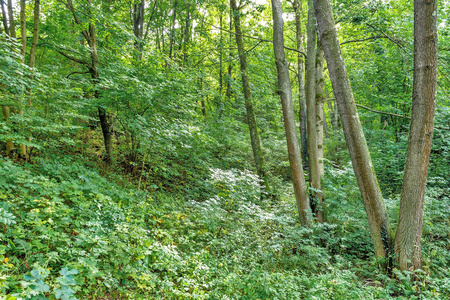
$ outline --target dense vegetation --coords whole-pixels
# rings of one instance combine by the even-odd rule
[[[26,1],[23,25],[30,41],[24,46],[19,34],[12,35],[11,17],[3,14],[0,38],[0,104],[11,109],[10,117],[0,120],[0,299],[415,299],[450,299],[450,149],[449,54],[448,3],[438,3],[439,61],[436,117],[424,209],[422,241],[422,269],[402,272],[395,264],[386,268],[386,260],[375,257],[368,222],[340,124],[326,67],[322,78],[325,120],[324,167],[320,191],[310,187],[311,195],[322,194],[324,222],[312,222],[311,226],[301,226],[292,185],[272,42],[272,15],[268,1],[242,1],[241,19],[254,107],[270,187],[268,191],[255,165],[242,86],[230,3],[218,0],[190,1],[69,1],[40,2],[39,33],[35,66],[30,64],[37,1]],[[391,226],[396,230],[407,145],[413,81],[413,7],[409,1],[339,1],[332,2],[343,52],[363,128],[386,205]],[[295,76],[299,73],[293,5],[284,2],[286,55],[291,72],[294,98],[301,93]],[[19,2],[9,1],[18,34],[21,20]],[[302,0],[301,27],[306,33],[307,5]],[[105,125],[111,136],[110,153],[105,147]],[[295,108],[297,116],[301,106],[296,99]],[[311,196],[313,206],[318,206],[317,197]],[[145,13],[139,15],[141,2]]]

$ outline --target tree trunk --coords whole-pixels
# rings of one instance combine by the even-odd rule
[[[230,47],[228,59],[227,78],[227,83],[226,94],[225,92],[226,99],[230,100],[232,92],[231,87],[232,71],[233,57],[233,53]],[[229,20],[229,41],[231,46],[232,42],[232,32],[233,22],[232,13],[233,13],[232,9],[230,9]]]
[[[7,3],[8,9],[9,29],[10,35],[11,37],[16,38],[16,34],[14,17],[13,12],[12,0],[8,0],[8,5]]]
[[[309,217],[310,211],[310,206],[307,189],[304,176],[296,129],[291,87],[290,83],[289,72],[284,50],[283,22],[282,15],[282,8],[280,0],[272,0],[273,22],[273,38],[274,52],[278,75],[278,83],[282,106],[286,135],[289,159],[293,181],[293,183],[300,220],[302,225],[310,225],[311,221]]]
[[[30,57],[29,64],[28,64],[30,68],[34,68],[35,64],[35,60],[37,51],[37,48],[39,36],[39,26],[40,6],[40,0],[35,0],[34,4],[34,18],[33,33],[32,44],[30,52]]]
[[[243,89],[245,102],[245,106],[247,114],[247,120],[251,139],[251,143],[258,175],[264,183],[266,192],[270,192],[268,177],[265,167],[265,162],[263,152],[259,135],[255,116],[251,90],[250,87],[249,78],[247,74],[247,59],[243,41],[240,20],[240,12],[236,4],[236,0],[230,0],[231,6],[233,11],[234,19],[236,43],[237,43],[240,64]]]
[[[395,239],[395,250],[400,270],[415,270],[421,268],[421,243],[424,197],[432,140],[436,99],[437,69],[437,0],[414,0],[414,66],[412,108],[409,137],[400,204],[398,228]]]
[[[175,0],[174,4],[173,13],[172,25],[170,35],[169,53],[169,58],[173,57],[172,56],[173,44],[174,44],[175,36],[175,27],[177,11],[177,6],[178,2],[179,1]]]
[[[314,0],[314,3],[320,37],[326,58],[334,93],[339,110],[343,129],[352,162],[353,167],[364,204],[374,247],[375,255],[379,257],[387,257],[391,251],[392,237],[384,202],[373,167],[370,155],[359,118],[345,64],[341,52],[335,23],[331,7],[328,0]]]
[[[9,106],[5,105],[3,105],[2,108],[2,110],[5,122],[6,124],[9,120],[10,114],[10,110]],[[6,145],[6,155],[8,156],[14,148],[14,146],[13,142],[9,139],[8,139],[5,141]]]
[[[303,36],[301,26],[302,0],[294,0],[293,4],[293,8],[295,13],[296,37],[296,44],[298,52],[297,60],[298,72],[299,98],[299,118],[300,126],[301,148],[301,155],[303,163],[304,168],[307,169],[308,167],[308,156],[306,116],[306,97],[305,93],[304,72],[304,58],[301,52],[304,52],[302,44],[303,42]]]
[[[316,64],[316,81],[315,85],[316,91],[315,95],[316,111],[316,116],[317,150],[319,169],[319,174],[321,179],[324,174],[324,163],[323,165],[324,153],[323,145],[324,139],[324,124],[326,124],[324,117],[324,113],[323,80],[324,82],[323,73],[324,55],[322,46],[320,40],[317,41]]]
[[[8,36],[10,35],[9,30],[8,22],[7,18],[7,14],[5,8],[4,0],[0,0],[0,2],[2,13],[2,19],[5,32]]]
[[[316,21],[314,13],[312,0],[308,0],[308,12],[307,35],[307,49],[306,72],[306,99],[307,121],[307,135],[308,143],[309,165],[310,182],[313,189],[311,194],[316,201],[312,201],[311,206],[318,222],[323,222],[322,203],[322,194],[316,191],[321,189],[320,181],[319,160],[318,153],[317,130],[316,94],[316,42],[317,40]]]
[[[99,73],[98,69],[99,61],[97,50],[96,35],[95,25],[91,22],[88,22],[88,29],[81,32],[84,37],[90,48],[90,52],[91,60],[90,64],[86,62],[86,66],[87,66],[93,82],[95,91],[93,95],[97,98],[100,98],[100,94],[96,86],[99,82]],[[102,107],[98,107],[99,117],[100,122],[104,139],[105,150],[107,154],[106,161],[110,165],[113,161],[113,154],[112,131],[112,125],[110,121],[110,117],[106,109]],[[67,0],[66,6],[71,12],[73,16],[75,21],[78,25],[82,25],[83,23],[77,14],[73,4],[72,0]],[[88,0],[89,5],[92,5],[91,0]]]
[[[135,48],[137,51],[137,59],[140,60],[142,59],[143,44],[144,22],[144,16],[145,0],[141,0],[138,4],[133,4],[132,16],[133,26],[133,32],[136,39],[135,43],[134,44]]]
[[[4,29],[6,34],[9,35],[9,28],[8,24],[7,15],[5,8],[4,1],[0,0],[0,4],[1,6],[3,23]],[[4,118],[5,122],[8,122],[10,115],[10,109],[9,105],[2,105],[2,111]],[[7,156],[13,149],[14,145],[11,140],[6,140],[6,152]]]
[[[20,0],[20,16],[21,36],[21,62],[23,63],[25,62],[26,44],[26,21],[25,17],[26,11],[26,5],[25,0]]]

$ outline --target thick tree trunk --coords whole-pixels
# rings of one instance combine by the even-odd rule
[[[333,87],[334,95],[338,106],[344,133],[352,162],[353,167],[364,204],[374,247],[375,255],[381,257],[387,257],[391,251],[392,237],[384,202],[373,167],[370,155],[359,118],[345,64],[341,52],[335,23],[331,7],[328,0],[314,0],[315,11],[318,23],[318,28],[320,37],[323,47]]]
[[[414,0],[414,66],[412,108],[408,147],[404,173],[400,205],[398,230],[395,239],[395,250],[400,270],[415,270],[421,268],[421,243],[424,197],[432,140],[436,99],[437,69],[437,0]]]
[[[257,128],[257,124],[255,116],[249,79],[247,72],[247,59],[243,41],[240,20],[240,12],[236,4],[236,0],[230,0],[231,6],[233,10],[235,30],[236,34],[235,36],[238,49],[241,71],[242,82],[245,102],[245,106],[247,114],[247,120],[249,128],[252,148],[254,156],[257,172],[264,184],[266,192],[270,192],[268,177],[265,167],[265,162],[259,134]]]
[[[319,160],[318,152],[317,131],[316,93],[316,43],[317,39],[316,22],[312,0],[308,0],[308,12],[307,35],[307,49],[306,72],[306,99],[307,121],[307,135],[308,143],[309,165],[309,170],[311,187],[315,190],[311,194],[315,200],[310,204],[316,216],[317,221],[323,222],[322,203],[322,194],[319,192],[315,192],[321,189],[320,181]]]
[[[296,44],[298,52],[297,62],[298,70],[299,101],[299,118],[300,126],[301,148],[301,155],[304,168],[307,169],[308,167],[308,157],[306,119],[306,97],[305,93],[304,72],[304,63],[303,50],[303,36],[301,26],[302,2],[304,0],[293,0],[293,7],[295,14],[296,36]]]
[[[310,211],[310,205],[308,197],[307,187],[305,181],[302,164],[296,129],[291,87],[290,83],[289,72],[284,50],[283,22],[282,15],[282,8],[280,0],[272,0],[273,22],[273,38],[274,52],[278,75],[278,84],[282,105],[290,165],[299,216],[302,225],[310,225],[311,221],[309,217]]]
[[[135,43],[134,44],[135,48],[137,51],[137,59],[140,60],[142,59],[143,44],[144,22],[144,16],[145,0],[141,0],[138,4],[133,4],[132,14],[133,28],[133,32],[136,39]]]
[[[323,146],[324,140],[324,126],[326,123],[324,117],[324,108],[323,85],[324,81],[323,74],[324,54],[322,45],[319,39],[317,42],[316,67],[316,81],[315,85],[316,91],[315,95],[316,111],[317,150],[319,169],[319,174],[322,179],[324,172],[324,166],[323,162],[324,156],[324,150]]]

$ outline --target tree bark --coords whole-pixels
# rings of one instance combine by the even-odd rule
[[[341,52],[334,19],[331,7],[328,0],[314,0],[314,4],[318,25],[319,34],[323,47],[333,87],[334,95],[338,106],[344,133],[352,162],[353,167],[364,204],[367,216],[372,239],[374,245],[375,255],[379,257],[386,257],[391,253],[392,237],[384,202],[373,167],[370,155],[359,118],[345,64]]]
[[[323,165],[324,153],[323,145],[324,141],[324,126],[326,123],[324,117],[324,108],[323,85],[324,82],[323,73],[324,55],[322,46],[320,40],[317,40],[316,65],[316,79],[315,85],[316,91],[315,95],[316,111],[316,120],[317,152],[319,168],[319,175],[321,179],[324,174],[324,163]]]
[[[23,63],[25,62],[26,44],[26,21],[25,17],[26,11],[26,5],[25,0],[20,0],[20,16],[21,36],[21,62]]]
[[[0,2],[2,13],[2,20],[5,32],[8,36],[10,35],[9,30],[8,22],[7,18],[7,14],[5,8],[4,0],[0,0]]]
[[[310,184],[313,189],[311,194],[316,201],[312,201],[311,206],[318,222],[323,222],[322,203],[322,194],[318,192],[321,188],[320,181],[319,160],[318,153],[317,130],[316,92],[316,47],[317,39],[316,22],[312,0],[308,0],[308,12],[307,35],[307,52],[305,85],[306,89],[307,130],[309,164]]]
[[[170,35],[169,54],[169,58],[173,57],[172,56],[173,46],[175,38],[175,27],[177,11],[177,6],[178,2],[179,1],[175,0],[174,5],[173,12],[173,16],[171,30]]]
[[[7,13],[5,9],[4,1],[0,0],[0,4],[1,6],[3,23],[4,29],[6,34],[9,35],[9,28],[8,24]],[[4,118],[5,122],[8,122],[10,115],[10,109],[9,105],[2,105],[2,111]],[[6,140],[6,153],[8,156],[10,152],[14,149],[14,145],[12,141],[10,140]]]
[[[96,98],[100,98],[100,94],[98,90],[95,86],[99,83],[99,70],[98,72],[99,59],[97,51],[96,35],[95,26],[92,22],[88,22],[88,29],[82,29],[81,33],[90,47],[90,57],[91,55],[90,63],[84,62],[87,67],[92,78],[95,90],[94,95]],[[98,107],[99,118],[101,126],[104,139],[105,150],[107,154],[106,161],[110,165],[113,161],[113,154],[112,131],[112,125],[110,121],[110,117],[106,109],[102,107]],[[74,6],[72,0],[67,0],[66,5],[71,12],[73,16],[75,21],[78,25],[83,26],[82,22],[79,18],[77,14]],[[91,0],[88,0],[89,5],[92,5]],[[67,55],[64,56],[68,57]]]
[[[293,7],[295,14],[296,36],[296,43],[298,54],[297,58],[298,74],[299,96],[299,118],[300,126],[301,148],[301,155],[304,168],[307,169],[308,167],[308,150],[307,145],[306,104],[305,86],[304,79],[304,58],[302,54],[304,52],[302,44],[303,42],[303,36],[301,26],[302,0],[293,0]]]
[[[144,16],[145,0],[141,0],[138,4],[133,4],[132,14],[133,28],[133,32],[136,39],[135,43],[134,44],[135,48],[138,52],[137,57],[138,60],[142,59],[143,44],[144,22]]]
[[[278,75],[278,83],[282,106],[286,135],[289,159],[293,181],[294,189],[299,216],[302,225],[310,225],[310,221],[309,215],[311,210],[303,170],[295,123],[295,119],[291,89],[288,66],[285,56],[284,47],[282,8],[280,0],[272,0],[273,24],[273,38],[274,52]]]
[[[436,96],[437,72],[437,0],[414,0],[414,64],[412,110],[409,137],[400,204],[398,228],[395,239],[395,250],[400,270],[415,270],[421,268],[421,243],[424,197],[432,141]]]
[[[240,63],[243,89],[245,102],[245,106],[247,114],[247,120],[251,139],[251,143],[256,166],[257,172],[264,184],[266,192],[270,192],[268,177],[265,167],[265,162],[262,148],[257,126],[252,98],[252,91],[251,93],[249,78],[247,74],[247,59],[243,41],[240,20],[240,12],[236,4],[236,0],[230,0],[232,10],[233,10],[234,21],[236,36],[235,34]]]
[[[7,4],[8,10],[9,29],[10,35],[11,37],[15,38],[17,37],[16,34],[14,17],[13,12],[12,0],[8,0]]]

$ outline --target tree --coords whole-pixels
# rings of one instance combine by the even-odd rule
[[[305,82],[306,98],[307,122],[307,132],[308,146],[310,183],[313,190],[312,195],[317,201],[313,202],[312,207],[318,221],[323,222],[322,203],[322,195],[319,191],[321,187],[320,182],[319,162],[317,136],[317,118],[316,95],[316,46],[317,40],[316,21],[312,0],[308,0],[308,12],[307,35],[307,49],[306,72]]]
[[[99,72],[98,68],[99,64],[99,58],[97,50],[96,32],[95,25],[92,19],[89,19],[87,26],[79,16],[73,4],[72,0],[67,0],[64,4],[71,13],[72,13],[75,23],[81,27],[81,32],[89,46],[90,50],[90,62],[73,57],[61,50],[58,50],[60,54],[73,61],[81,64],[87,67],[92,79],[94,86],[99,83]],[[106,161],[110,164],[113,159],[112,126],[111,121],[107,111],[104,107],[100,106],[98,108],[98,114],[103,135],[105,148],[107,154]],[[91,7],[92,5],[91,0],[88,0],[87,13],[92,15]],[[95,87],[94,97],[100,98],[99,90]]]
[[[310,206],[307,189],[304,176],[299,144],[298,143],[293,104],[288,65],[285,56],[282,11],[281,1],[277,0],[272,0],[273,22],[273,40],[275,60],[277,68],[279,93],[281,98],[284,121],[290,166],[291,170],[294,189],[300,220],[302,225],[310,225],[311,221],[309,216],[310,210]]]
[[[335,23],[331,7],[328,0],[314,0],[314,6],[318,24],[318,29],[325,55],[336,101],[338,107],[344,133],[352,164],[366,211],[376,257],[386,257],[390,254],[393,237],[389,224],[384,202],[373,167],[370,155],[359,118],[344,60],[341,52]]]
[[[251,140],[252,149],[258,175],[264,183],[267,192],[271,191],[270,190],[269,182],[267,172],[265,168],[265,163],[263,151],[257,127],[257,123],[256,121],[249,79],[247,72],[247,58],[242,35],[240,16],[240,12],[241,6],[237,7],[236,0],[230,0],[232,11],[233,9],[233,15],[235,30],[235,34],[239,57],[241,70],[241,75],[244,95],[246,112],[247,112],[247,119]]]
[[[436,100],[437,70],[437,0],[414,0],[414,70],[411,118],[407,153],[401,194],[398,229],[395,238],[395,250],[400,269],[404,270],[421,268],[421,241],[424,199],[427,175],[432,141]]]
[[[303,46],[303,38],[301,21],[302,9],[302,0],[294,0],[292,5],[295,13],[296,40],[296,47],[298,52],[297,56],[297,60],[298,76],[297,74],[299,93],[299,118],[300,126],[301,148],[301,154],[304,168],[308,168],[308,163],[307,158],[308,156],[306,122],[306,97],[305,93],[304,72],[304,67]]]

